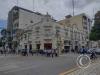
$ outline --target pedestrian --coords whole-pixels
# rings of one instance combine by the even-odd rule
[[[54,48],[53,50],[52,48],[51,53],[52,58],[53,58],[54,52]]]
[[[83,45],[81,49],[80,48],[80,53],[85,54],[85,49]]]
[[[56,57],[58,57],[58,50],[56,48],[54,51]]]
[[[96,57],[95,49],[94,48],[91,52],[90,59],[94,59],[98,57]]]
[[[72,47],[71,52],[75,53],[74,52],[74,49]]]

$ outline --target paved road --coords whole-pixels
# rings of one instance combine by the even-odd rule
[[[75,71],[68,73],[68,72],[65,74],[63,75],[100,75],[100,59],[95,60],[92,64],[91,62],[90,66],[84,69],[81,68],[77,69],[76,67],[76,71],[74,68],[73,70]]]
[[[78,55],[76,54],[67,54],[65,55],[66,54],[59,56],[61,57],[50,58],[42,56],[35,56],[37,55],[32,56],[28,56],[28,58],[26,55],[26,57],[13,55],[3,56],[0,55],[0,75],[58,75],[62,72],[66,71],[72,68],[76,65],[76,59]]]

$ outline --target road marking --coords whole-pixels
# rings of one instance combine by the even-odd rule
[[[79,69],[77,66],[73,68],[68,70],[68,71],[63,72],[58,75],[66,75],[71,73]]]
[[[32,64],[29,66],[20,67],[15,69],[4,72],[5,74],[17,72],[26,70],[39,67],[40,66],[41,66],[42,62],[40,65],[35,65]]]
[[[76,67],[73,68],[68,70],[68,71],[63,72],[58,75],[67,75],[72,73],[80,69],[80,68],[76,66]],[[100,62],[100,59],[99,61],[97,60],[93,61],[90,63],[92,64]]]
[[[14,69],[19,67],[15,65],[8,65],[6,66],[0,67],[0,71],[4,71]]]

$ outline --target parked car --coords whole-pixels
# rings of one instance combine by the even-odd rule
[[[94,49],[95,48],[91,48],[87,50],[87,53],[90,54],[91,54],[91,53]]]
[[[100,55],[100,48],[97,48],[96,50],[96,54]]]
[[[90,48],[92,49],[88,49],[87,53],[90,54],[93,52],[91,51],[95,51],[96,54],[100,55],[100,48]]]

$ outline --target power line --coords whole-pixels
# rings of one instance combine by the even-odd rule
[[[44,4],[47,4],[49,1],[50,0],[44,0]]]
[[[32,4],[33,2],[33,12],[34,10],[34,2],[36,1],[33,0]]]
[[[72,7],[73,11],[73,15],[74,17],[75,9],[75,5],[74,0],[72,0],[72,5],[73,9]]]
[[[18,5],[19,1],[17,0],[17,6],[19,6],[19,3]]]

